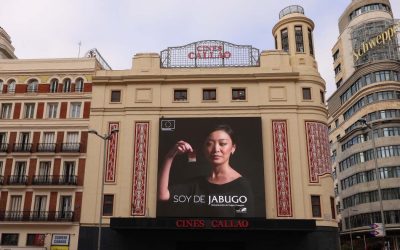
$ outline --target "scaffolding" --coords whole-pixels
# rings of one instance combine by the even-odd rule
[[[352,46],[354,50],[354,53],[358,55],[354,57],[354,64],[356,68],[367,63],[383,60],[400,60],[400,31],[399,20],[391,19],[393,20],[380,20],[362,24],[354,28],[351,33]],[[397,25],[397,29],[393,35],[389,37],[388,31]],[[387,39],[384,41],[382,40],[385,35]]]

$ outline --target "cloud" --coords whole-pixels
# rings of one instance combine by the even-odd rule
[[[284,0],[276,2],[261,0],[146,0],[56,0],[37,0],[33,1],[19,0],[2,0],[2,5],[0,11],[0,24],[10,35],[19,58],[47,58],[76,57],[78,53],[78,43],[82,40],[81,54],[92,48],[97,48],[114,69],[126,69],[131,67],[131,58],[135,53],[148,52],[159,52],[167,47],[179,46],[199,40],[213,39],[226,41],[238,44],[252,45],[261,50],[274,49],[274,40],[272,34],[272,28],[279,20],[279,12],[287,6],[299,4],[304,7],[306,16],[310,18],[315,22],[314,39],[315,51],[320,73],[327,83],[327,96],[331,95],[335,89],[331,50],[339,35],[337,23],[339,17],[351,0],[335,0],[335,4],[329,4],[325,1],[315,0],[306,0],[302,1]],[[392,8],[395,12],[400,9],[400,1],[392,1]]]

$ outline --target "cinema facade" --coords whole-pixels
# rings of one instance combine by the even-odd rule
[[[330,162],[327,128],[327,112],[324,99],[325,83],[318,72],[312,40],[313,22],[305,16],[301,6],[290,6],[281,12],[279,21],[274,27],[272,32],[276,42],[276,50],[261,51],[251,46],[243,46],[221,41],[205,40],[168,48],[158,53],[135,54],[130,70],[99,70],[93,78],[93,90],[89,127],[100,135],[111,136],[105,140],[89,133],[86,169],[78,249],[96,249],[100,213],[102,213],[101,249],[259,249],[261,245],[268,249],[338,249],[338,236]],[[176,142],[182,140],[192,144],[193,154],[176,156],[169,175],[170,191],[175,183],[190,183],[200,176],[207,176],[210,170],[203,152],[204,142],[208,129],[221,124],[227,124],[235,131],[237,138],[236,152],[230,158],[230,165],[248,181],[251,195],[233,184],[231,188],[211,187],[213,191],[176,191],[167,203],[158,199],[158,182],[164,159]],[[104,143],[106,143],[106,164],[102,174]],[[220,213],[212,212],[216,206]]]

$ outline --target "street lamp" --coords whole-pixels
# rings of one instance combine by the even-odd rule
[[[108,134],[100,135],[96,130],[90,129],[89,128],[88,133],[93,134],[97,136],[103,140],[103,166],[101,169],[101,173],[102,177],[101,182],[101,188],[100,207],[100,211],[98,227],[98,236],[97,249],[100,250],[101,248],[101,238],[102,224],[102,220],[104,192],[104,184],[103,184],[105,176],[105,170],[107,158],[106,150],[107,152],[106,145],[106,141],[110,140],[112,138],[113,134],[117,133],[120,131],[117,129],[112,129]]]
[[[348,211],[349,227],[350,240],[351,248],[353,250],[353,246],[352,233],[352,229],[351,220],[350,211],[352,211],[357,212],[358,210],[353,209],[349,208]]]
[[[378,169],[377,155],[375,141],[374,130],[374,126],[372,122],[371,123],[367,123],[366,119],[362,118],[358,120],[358,121],[363,124],[370,129],[371,133],[372,144],[373,152],[374,164],[375,172],[375,176],[377,183],[378,192],[378,196],[380,208],[381,219],[382,225],[383,237],[387,236],[386,235],[386,230],[384,212],[383,208],[382,195],[380,180],[380,175]]]

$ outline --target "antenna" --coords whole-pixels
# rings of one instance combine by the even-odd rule
[[[80,50],[82,43],[83,42],[79,41],[78,46],[78,59],[80,56]]]

